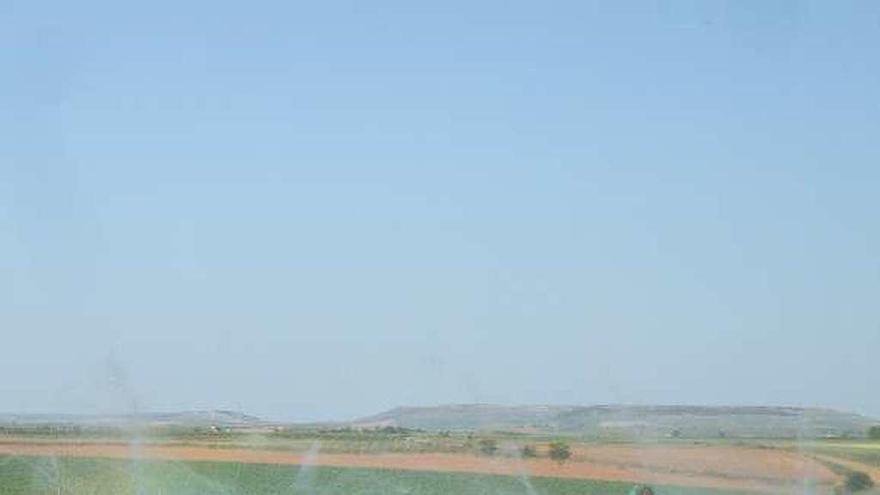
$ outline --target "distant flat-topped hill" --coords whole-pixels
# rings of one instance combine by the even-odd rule
[[[355,421],[355,426],[391,426],[430,430],[491,430],[530,433],[559,433],[617,437],[642,436],[696,438],[727,437],[736,438],[861,437],[876,420],[857,414],[817,408],[744,406],[621,405],[571,406],[509,406],[485,404],[463,404],[428,407],[402,407]]]
[[[447,431],[490,431],[546,435],[565,435],[617,439],[660,438],[807,438],[859,438],[865,436],[869,427],[880,424],[878,420],[853,413],[817,408],[755,406],[621,405],[598,405],[590,406],[459,404],[424,407],[399,407],[383,413],[349,422],[299,423],[299,427],[310,429],[349,427],[358,428],[394,427],[438,432]],[[225,410],[175,412],[152,412],[108,415],[20,414],[0,414],[0,427],[29,427],[42,425],[122,428],[131,427],[203,427],[212,426],[255,431],[286,425],[237,412]]]
[[[133,423],[156,425],[218,425],[231,426],[256,424],[262,422],[259,418],[238,412],[223,410],[200,410],[198,411],[164,412],[153,412],[99,415],[79,414],[0,414],[0,424],[36,425],[41,424],[69,424],[99,426],[115,426]]]

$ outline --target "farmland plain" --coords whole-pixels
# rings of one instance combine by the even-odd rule
[[[592,410],[572,423],[573,411],[539,412],[541,423],[521,410],[478,417],[471,408],[457,409],[449,417],[446,411],[402,411],[347,424],[303,425],[270,424],[251,418],[217,415],[176,416],[120,421],[48,420],[7,422],[0,430],[0,494],[234,494],[432,494],[449,493],[552,495],[567,494],[629,493],[638,485],[649,485],[660,494],[807,493],[836,493],[849,473],[862,472],[880,481],[880,443],[861,438],[845,439],[863,419],[823,412],[813,415],[815,431],[840,431],[840,436],[756,437],[762,416],[770,416],[768,423],[790,429],[808,423],[786,411],[747,410],[727,411],[697,409],[684,411],[626,410],[623,418],[601,418]],[[463,427],[451,429],[414,428],[399,424],[420,422],[454,426],[464,410]],[[552,458],[553,444],[565,445],[565,458]],[[739,436],[718,435],[718,423]],[[581,430],[558,428],[558,424],[580,424]],[[554,422],[556,417],[563,417],[567,423]],[[700,412],[705,417],[687,418]]]

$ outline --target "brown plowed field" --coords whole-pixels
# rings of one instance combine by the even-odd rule
[[[481,457],[463,454],[346,454],[332,453],[309,456],[302,454],[237,447],[188,446],[151,444],[133,447],[126,444],[112,443],[42,443],[0,442],[0,455],[156,459],[163,460],[211,461],[276,464],[311,464],[323,466],[521,475],[653,483],[657,484],[732,489],[770,493],[794,491],[806,478],[828,487],[838,479],[833,473],[817,461],[781,450],[737,447],[683,446],[586,446],[575,449],[573,459],[565,464],[559,464],[547,459],[517,459]]]

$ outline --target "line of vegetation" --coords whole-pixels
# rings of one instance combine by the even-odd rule
[[[843,477],[843,482],[839,485],[835,487],[835,494],[840,495],[852,494],[871,490],[875,484],[870,475],[864,472],[852,469],[847,466],[824,459],[816,459],[834,472]]]

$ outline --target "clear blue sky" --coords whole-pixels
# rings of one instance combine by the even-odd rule
[[[880,68],[880,4],[873,2],[760,2],[74,2],[2,1],[0,11],[0,302],[0,411],[26,412],[227,407],[279,419],[346,418],[404,404],[459,402],[788,404],[831,406],[880,415]]]

